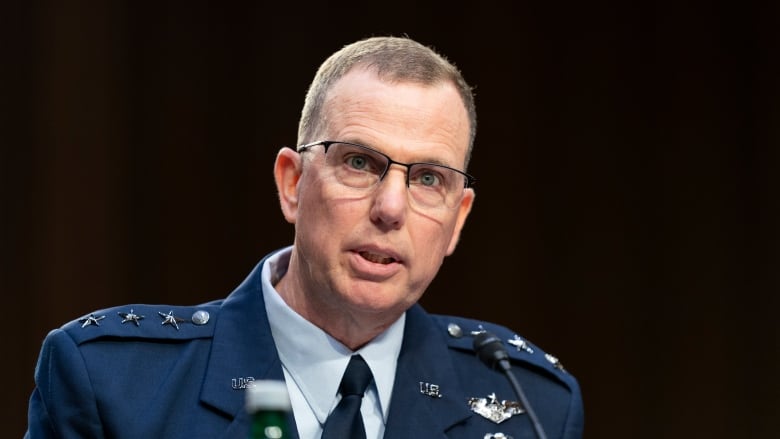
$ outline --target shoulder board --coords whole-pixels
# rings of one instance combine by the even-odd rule
[[[186,340],[198,338],[207,338],[212,337],[220,305],[215,302],[193,306],[183,306],[132,304],[97,310],[65,324],[61,329],[67,332],[78,344],[107,337],[116,338],[162,339],[171,340]]]
[[[454,316],[442,315],[433,315],[438,324],[446,334],[450,348],[473,352],[477,355],[473,345],[473,338],[477,333],[486,331],[493,334],[503,341],[510,358],[513,362],[530,364],[546,371],[563,381],[568,382],[573,379],[564,368],[558,358],[546,352],[531,342],[504,326],[488,322]]]

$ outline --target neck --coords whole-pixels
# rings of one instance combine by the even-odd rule
[[[275,287],[280,296],[291,309],[351,350],[356,351],[367,344],[394,323],[401,315],[388,316],[380,313],[369,313],[357,311],[348,307],[336,305],[334,303],[315,299],[312,295],[306,293],[298,278],[289,271],[278,281]]]

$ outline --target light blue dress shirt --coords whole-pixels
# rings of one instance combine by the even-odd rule
[[[365,394],[361,409],[368,439],[382,439],[385,429],[396,371],[396,365],[402,342],[405,322],[405,314],[385,331],[355,353],[297,313],[285,303],[273,286],[286,272],[292,248],[288,247],[271,256],[263,268],[262,277],[265,304],[272,333],[282,363],[300,439],[320,439],[325,420],[339,402],[338,387],[351,355],[358,353],[362,355],[372,371],[374,381]]]

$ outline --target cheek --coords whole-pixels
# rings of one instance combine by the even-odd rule
[[[415,221],[410,219],[407,226],[419,260],[424,263],[425,270],[438,269],[447,253],[454,231],[454,222],[448,222],[443,223],[432,221],[428,218],[419,218]]]
[[[321,179],[313,179],[300,186],[303,188],[299,194],[298,225],[305,233],[316,234],[316,236],[310,236],[309,239],[324,240],[333,237],[340,233],[350,230],[354,223],[367,216],[366,197],[357,198],[346,193],[339,187]]]

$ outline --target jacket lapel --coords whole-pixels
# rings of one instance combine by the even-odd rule
[[[416,305],[408,311],[402,349],[399,358],[385,437],[420,437],[421,433],[427,438],[446,438],[445,431],[471,416],[466,403],[467,397],[462,388],[448,351],[447,343],[442,333],[420,306]],[[431,396],[421,391],[428,386],[438,386],[440,396]]]
[[[244,385],[253,380],[267,379],[284,380],[284,375],[272,336],[265,309],[261,284],[261,272],[265,259],[258,264],[241,285],[227,297],[223,303],[217,319],[209,359],[201,393],[201,401],[222,412],[233,420],[223,437],[239,437],[246,434],[250,418],[244,409],[245,395]],[[297,430],[291,415],[289,421],[292,436],[297,439]]]

